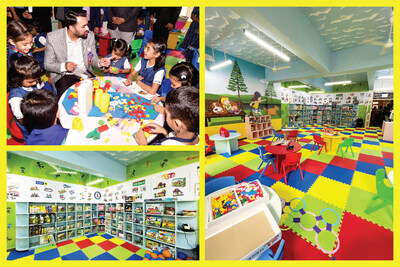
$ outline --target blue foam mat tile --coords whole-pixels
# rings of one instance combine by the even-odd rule
[[[143,257],[140,256],[136,254],[133,255],[127,259],[125,260],[143,260]]]
[[[357,147],[361,147],[362,145],[361,141],[360,143],[358,142],[353,142],[353,145],[351,146]]]
[[[314,144],[307,144],[302,147],[303,149],[307,149],[311,151],[312,148]],[[318,151],[318,147],[319,146],[315,145],[313,151]]]
[[[369,174],[375,176],[376,170],[383,168],[382,166],[376,164],[368,163],[360,161],[357,162],[356,171],[357,171]]]
[[[63,256],[61,258],[64,260],[89,260],[89,259],[86,255],[85,253],[84,253],[80,250]]]
[[[318,175],[303,170],[302,172],[304,180],[301,179],[300,169],[296,169],[295,171],[292,171],[286,175],[287,177],[287,181],[288,185],[301,191],[305,193],[307,193],[309,189],[314,183],[317,179]],[[282,181],[284,184],[284,179]]]
[[[99,234],[96,233],[87,235],[85,236],[88,238],[94,237],[98,235]]]
[[[270,187],[277,182],[276,180],[264,175],[259,178],[260,174],[260,173],[257,172],[247,177],[240,182],[246,181],[247,182],[253,181],[258,179],[260,182],[262,184]]]
[[[108,240],[114,238],[114,236],[108,234],[104,234],[100,236]]]
[[[99,255],[91,259],[92,260],[118,260],[118,259],[114,257],[114,256],[107,252],[104,253]]]
[[[350,185],[351,185],[352,180],[354,173],[354,171],[344,168],[329,164],[325,169],[321,175],[322,176]]]
[[[34,255],[34,260],[52,260],[60,257],[60,256],[59,252],[57,248],[55,248],[53,249],[39,253]]]
[[[384,163],[386,167],[390,167],[393,168],[393,159],[386,158],[382,158],[384,159]]]
[[[363,140],[363,142],[362,143],[371,145],[380,146],[380,143],[378,142],[371,141],[367,140]]]
[[[239,150],[233,151],[230,156],[228,153],[224,153],[220,154],[222,156],[226,158],[230,158],[232,157],[240,154],[246,152],[246,151],[239,148]]]
[[[381,139],[380,141],[379,139],[380,142],[385,143],[393,144],[393,141],[386,141]]]
[[[34,250],[24,251],[15,251],[15,250],[10,252],[7,258],[7,260],[14,260],[25,257],[29,256],[34,254]]]

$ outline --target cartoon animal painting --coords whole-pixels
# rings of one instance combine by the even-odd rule
[[[267,113],[269,115],[273,115],[278,116],[277,110],[278,112],[279,108],[279,107],[275,105],[274,106],[273,108],[264,108],[264,109]]]
[[[216,115],[223,114],[227,114],[228,112],[227,110],[223,108],[222,104],[218,103],[219,102],[215,102],[213,103],[209,106],[209,110],[210,114],[218,114]]]

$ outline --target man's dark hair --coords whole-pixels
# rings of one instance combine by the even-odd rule
[[[172,119],[179,119],[184,123],[186,127],[189,132],[198,133],[199,129],[199,89],[193,86],[182,86],[174,89],[169,92],[166,97],[166,108],[170,114]]]
[[[85,10],[77,8],[71,8],[73,9],[69,9],[65,15],[65,24],[68,29],[70,27],[68,26],[75,25],[77,22],[77,17],[86,17],[87,13]]]
[[[48,90],[44,89],[39,89],[30,92],[26,94],[23,98],[20,105],[23,116],[24,124],[29,130],[36,129],[45,129],[53,126],[57,115],[58,107],[58,103],[56,95],[52,92]]]

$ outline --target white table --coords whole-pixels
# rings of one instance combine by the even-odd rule
[[[239,150],[238,149],[238,137],[242,134],[238,133],[229,133],[229,137],[223,137],[218,134],[217,134],[210,136],[210,140],[214,141],[215,143],[215,147],[217,155],[218,154],[228,153],[230,156],[233,151]]]
[[[393,170],[388,173],[388,178],[392,185],[393,187]]]
[[[81,133],[83,137],[85,145],[137,145],[137,143],[132,135],[140,129],[140,124],[134,119],[126,119],[127,125],[123,131],[114,126],[110,126],[106,117],[78,116],[81,118],[84,128]],[[135,82],[127,88],[123,83],[124,79],[118,79],[118,77],[104,77],[100,82],[100,87],[104,87],[105,80],[110,80],[112,84],[111,88],[117,92],[128,93],[137,93],[139,89]],[[68,114],[62,103],[66,95],[67,90],[59,100],[60,122],[63,127],[70,130],[72,127],[73,120],[76,116]],[[86,138],[87,134],[100,126],[98,123],[102,119],[109,128],[109,129],[100,134],[100,139],[96,140],[90,138]],[[165,116],[162,114],[158,114],[156,118],[153,122],[163,127],[165,120]],[[150,143],[157,135],[151,135],[146,139]],[[143,120],[144,125],[151,122],[148,120]],[[74,89],[74,85],[70,87]],[[143,97],[143,94],[138,96]],[[98,76],[96,80],[99,80]]]

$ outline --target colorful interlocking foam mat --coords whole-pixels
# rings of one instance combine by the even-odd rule
[[[51,245],[36,249],[23,252],[11,251],[13,252],[8,253],[7,260],[143,260],[146,250],[117,238],[107,234],[102,234],[93,234],[58,243],[55,245]]]
[[[342,159],[341,153],[330,152],[326,154],[324,149],[319,156],[316,145],[312,152],[313,142],[313,134],[317,134],[323,130],[325,126],[312,125],[300,128],[297,141],[302,145],[301,167],[303,171],[304,180],[302,180],[298,169],[287,174],[288,183],[286,186],[283,175],[276,175],[271,164],[266,170],[264,174],[259,178],[265,164],[258,170],[261,161],[259,154],[258,146],[264,146],[271,143],[272,137],[254,140],[246,139],[239,141],[239,150],[232,153],[218,155],[214,153],[206,155],[206,182],[225,176],[234,176],[237,182],[259,180],[264,185],[270,186],[282,198],[287,202],[295,198],[301,198],[305,204],[304,211],[309,213],[302,215],[299,223],[293,223],[293,218],[300,218],[300,212],[293,212],[286,206],[284,212],[293,216],[282,215],[281,227],[290,230],[282,231],[282,237],[285,241],[283,260],[393,260],[393,207],[389,205],[368,214],[364,211],[375,204],[373,198],[377,195],[375,173],[377,169],[383,168],[388,174],[393,168],[393,142],[382,140],[381,130],[377,128],[359,128],[331,127],[347,137],[354,138],[353,148],[354,158],[349,149]],[[321,229],[326,227],[325,222],[332,224],[331,231],[322,231],[316,241],[316,231],[311,229],[316,225]],[[292,204],[294,210],[299,210],[303,205],[302,200]],[[335,253],[327,254],[322,251],[334,251],[337,247],[339,239],[340,245]],[[317,218],[324,209],[322,216],[324,220]]]

